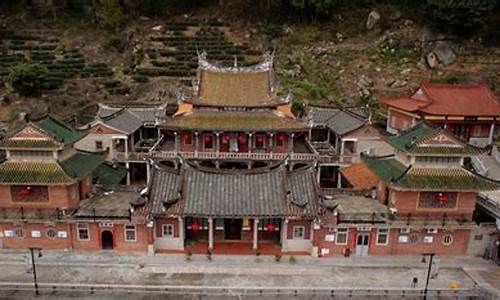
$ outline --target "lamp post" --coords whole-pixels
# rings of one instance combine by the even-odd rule
[[[39,295],[38,285],[36,272],[35,255],[35,251],[38,251],[38,256],[39,258],[43,256],[42,255],[41,248],[31,248],[30,246],[29,251],[30,249],[32,268],[33,276],[35,292],[36,295]]]
[[[424,291],[424,295],[423,299],[426,300],[427,298],[428,286],[431,272],[433,260],[435,253],[424,253],[423,255],[422,262],[425,263],[425,257],[428,256],[430,257],[428,267],[426,281]]]

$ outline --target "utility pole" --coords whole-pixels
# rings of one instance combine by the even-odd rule
[[[38,257],[41,257],[41,248],[31,248],[30,246],[29,250],[30,250],[32,266],[33,277],[34,283],[35,293],[38,297],[39,294],[37,278],[36,271],[35,257],[34,252],[37,251],[38,251]]]
[[[428,254],[423,254],[423,259],[425,262],[425,257],[428,256],[430,257],[428,266],[427,275],[424,291],[424,295],[423,299],[426,300],[427,298],[428,286],[431,272],[433,260],[435,253],[426,253]]]

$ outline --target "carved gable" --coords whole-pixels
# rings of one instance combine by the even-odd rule
[[[18,132],[13,136],[9,139],[19,140],[23,139],[28,140],[53,140],[53,137],[49,135],[37,128],[30,124],[27,124],[22,130]]]

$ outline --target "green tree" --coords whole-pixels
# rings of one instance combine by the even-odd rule
[[[498,5],[499,0],[427,0],[427,9],[435,20],[454,28],[471,28],[480,25],[483,21],[485,15],[492,12],[494,8]]]
[[[9,73],[6,79],[7,84],[13,88],[17,93],[23,96],[30,96],[38,94],[41,88],[43,82],[48,73],[47,68],[39,64],[35,63],[27,62],[29,63],[20,63],[13,66],[9,69]]]
[[[126,19],[118,0],[103,0],[101,4],[96,11],[96,16],[97,20],[101,27],[111,32],[117,32],[121,30],[126,23]]]

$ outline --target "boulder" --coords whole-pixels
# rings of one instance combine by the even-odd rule
[[[379,22],[381,18],[381,17],[379,13],[375,11],[371,11],[368,16],[366,23],[366,27],[368,30],[372,30]]]
[[[431,52],[426,55],[426,61],[428,65],[431,69],[438,67],[439,63],[439,61],[436,55],[432,52]]]
[[[453,50],[449,42],[445,41],[437,41],[435,44],[434,48],[432,51],[436,56],[438,60],[441,64],[446,66],[452,64],[456,59],[456,55]]]

